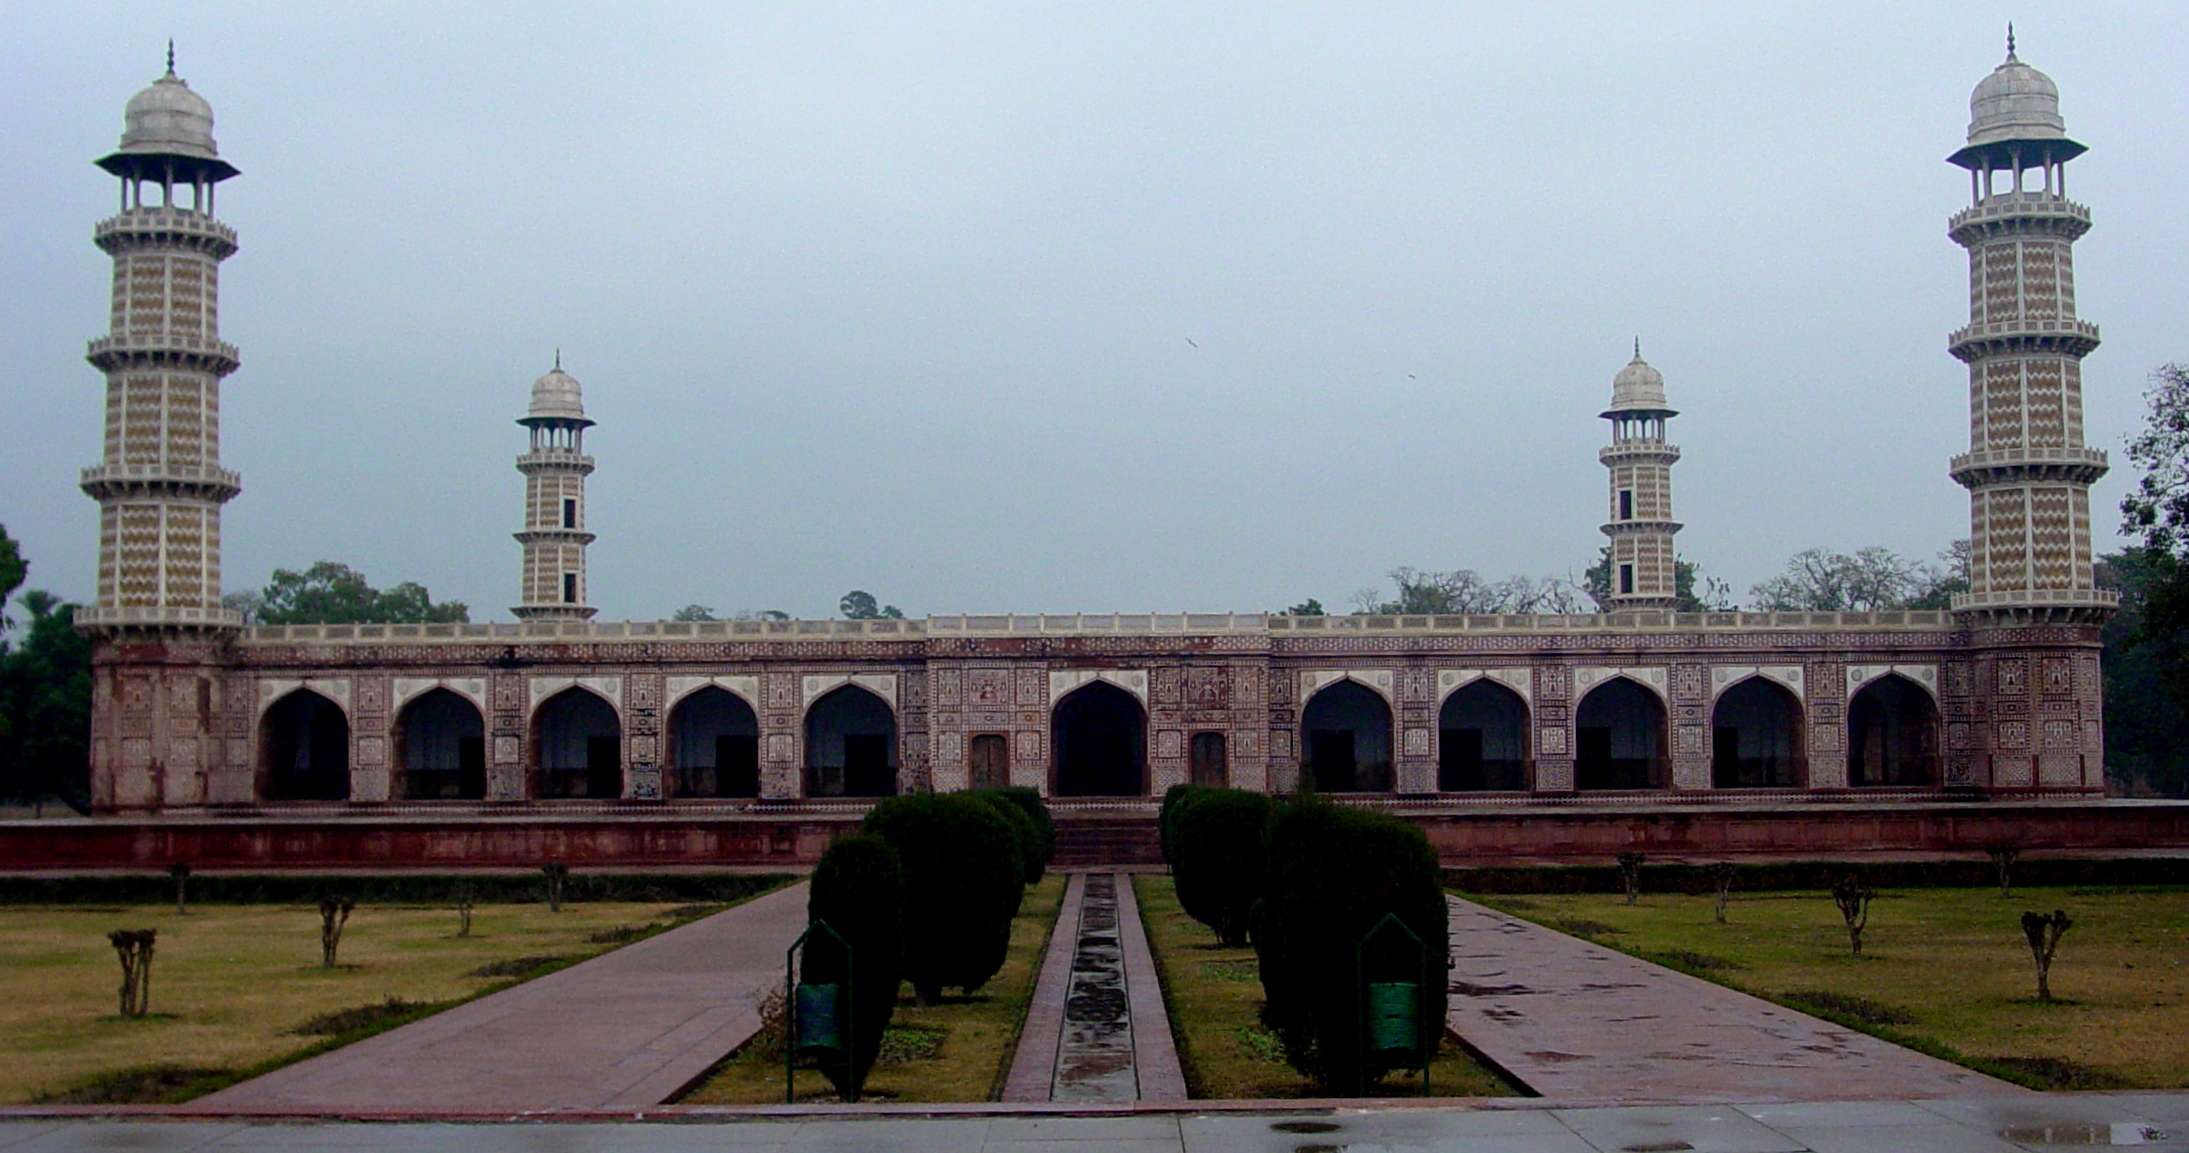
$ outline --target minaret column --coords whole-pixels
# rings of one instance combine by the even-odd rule
[[[1671,610],[1678,606],[1674,536],[1683,526],[1673,520],[1671,469],[1680,457],[1680,449],[1666,440],[1668,419],[1678,414],[1667,406],[1662,375],[1642,359],[1637,341],[1634,359],[1615,376],[1612,405],[1600,415],[1612,424],[1612,443],[1598,452],[1609,473],[1609,519],[1601,528],[1610,540],[1609,603],[1612,611]]]
[[[583,430],[596,423],[585,417],[579,382],[563,371],[558,353],[555,368],[534,382],[528,415],[517,422],[531,430],[530,450],[517,458],[516,467],[526,479],[524,529],[514,536],[524,546],[520,603],[511,611],[524,620],[586,620],[598,611],[586,604],[586,548],[596,537],[586,530],[585,480],[594,470],[593,459],[583,453]]]

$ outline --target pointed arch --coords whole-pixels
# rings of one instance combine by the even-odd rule
[[[1939,712],[1929,688],[1895,670],[1870,680],[1854,693],[1848,708],[1848,784],[1853,787],[1928,786],[1938,781]]]
[[[1528,735],[1530,721],[1528,703],[1510,685],[1481,676],[1462,685],[1445,696],[1439,710],[1438,790],[1446,792],[1475,791],[1521,791],[1530,788],[1533,774]]]
[[[1305,702],[1301,712],[1301,747],[1306,754],[1303,771],[1311,774],[1317,792],[1390,792],[1394,789],[1392,711],[1387,697],[1370,684],[1349,676],[1326,683]]]
[[[530,732],[532,794],[537,798],[609,800],[621,797],[623,790],[621,755],[622,735],[620,718],[614,703],[586,684],[574,684],[544,699],[533,711]]]
[[[1058,698],[1051,709],[1052,794],[1058,796],[1139,796],[1148,794],[1147,751],[1147,713],[1136,695],[1106,679],[1090,679]]]
[[[1599,682],[1581,698],[1575,713],[1576,739],[1575,785],[1577,790],[1654,790],[1668,787],[1668,726],[1665,705],[1659,693],[1647,683],[1621,673]]]
[[[806,710],[804,725],[807,795],[812,796],[886,797],[897,793],[897,771],[900,763],[894,710],[884,696],[853,679],[815,697]]]
[[[1718,694],[1712,708],[1712,782],[1717,789],[1804,787],[1807,775],[1802,701],[1779,679],[1758,670],[1731,682]]]
[[[671,798],[726,797],[757,797],[759,793],[759,729],[757,715],[746,697],[710,683],[677,697],[668,713],[668,763],[672,768],[667,785]]]
[[[350,723],[342,706],[313,689],[298,687],[280,696],[262,713],[259,724],[260,759],[256,774],[257,796],[266,801],[338,801],[350,798]]]
[[[484,724],[482,712],[472,699],[447,687],[435,687],[411,696],[397,712],[392,737],[393,760],[389,796],[411,800],[482,800],[486,797]]]

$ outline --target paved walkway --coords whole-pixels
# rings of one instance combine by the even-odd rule
[[[733,1119],[684,1110],[669,1124],[591,1118],[584,1122],[252,1124],[204,1120],[0,1120],[0,1153],[56,1153],[123,1149],[144,1153],[302,1149],[332,1153],[801,1153],[826,1150],[865,1153],[1335,1153],[1672,1153],[2021,1153],[2073,1146],[2138,1145],[2153,1152],[2189,1150],[2189,1093],[2024,1096],[2009,1099],[1583,1108],[1504,1102],[1493,1108],[1323,1108],[1283,1106],[1271,1111],[1128,1107],[1097,1116],[963,1111],[865,1116],[783,1114]]]
[[[757,1031],[754,1002],[766,987],[782,980],[784,951],[804,925],[807,887],[803,882],[633,945],[199,1099],[190,1108],[210,1110],[317,1110],[389,1113],[440,1110],[480,1113],[631,1108],[664,1102]]]
[[[1758,1101],[1874,1101],[2026,1095],[2026,1090],[1942,1061],[1459,899],[1451,898],[1451,1025],[1470,1046],[1535,1092],[1549,1099],[1608,1103]]]
[[[1071,875],[1001,1098],[1007,1102],[1183,1102],[1187,1094],[1155,968],[1128,874],[1099,872]]]

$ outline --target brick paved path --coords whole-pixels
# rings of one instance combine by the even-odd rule
[[[1975,1072],[1474,904],[1451,898],[1451,1025],[1469,1044],[1533,1091],[1553,1099],[1610,1102],[1837,1101],[2024,1095],[2027,1091]]]
[[[801,883],[633,945],[199,1099],[190,1107],[210,1110],[459,1111],[474,1113],[612,1109],[660,1104],[745,1040],[759,1027],[753,1004],[763,988],[782,979],[784,950],[804,926],[807,886]]]

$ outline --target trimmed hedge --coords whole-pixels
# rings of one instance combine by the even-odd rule
[[[1000,786],[983,791],[1009,800],[1020,808],[1034,825],[1040,837],[1041,853],[1040,860],[1044,867],[1054,860],[1056,845],[1055,823],[1038,789],[1022,786]]]
[[[1182,783],[1170,786],[1165,792],[1158,816],[1159,843],[1162,859],[1166,862],[1172,862],[1172,822],[1180,807],[1189,803],[1192,797],[1205,790],[1204,786]]]
[[[1172,862],[1178,899],[1187,914],[1212,929],[1227,948],[1247,944],[1252,906],[1261,897],[1264,881],[1265,843],[1276,804],[1267,794],[1226,788],[1197,791],[1179,805],[1172,817]]]
[[[1010,824],[1021,865],[1023,883],[1029,885],[1038,882],[1043,876],[1046,862],[1040,832],[1028,815],[1017,803],[993,790],[977,790],[962,794],[987,804]]]
[[[1000,970],[1006,956],[1011,923],[1023,894],[1023,861],[1012,824],[989,803],[963,793],[920,793],[891,798],[878,803],[865,817],[864,829],[888,842],[899,853],[905,878],[903,974],[924,1003],[936,1002],[945,986],[973,992]]]
[[[1735,892],[1828,890],[1835,879],[1851,875],[1869,887],[1880,889],[1947,888],[1998,888],[1997,868],[1987,859],[1864,862],[1792,861],[1736,864]],[[2189,856],[2165,858],[2022,858],[2013,865],[2013,884],[2018,887],[2084,887],[2189,885]],[[1596,866],[1494,866],[1444,869],[1444,883],[1456,891],[1487,894],[1622,893],[1621,873],[1615,865]],[[1714,892],[1708,864],[1644,864],[1641,869],[1641,892],[1703,894]]]
[[[850,1069],[843,1063],[824,1063],[823,1070],[840,1093],[848,1096],[854,1083],[863,1084],[879,1052],[883,1035],[895,1007],[900,983],[903,937],[904,874],[898,853],[882,838],[863,834],[835,841],[825,852],[812,875],[808,908],[809,921],[818,919],[843,936],[851,948],[849,993],[853,1025]],[[842,949],[824,933],[815,933],[805,945],[803,979],[812,983],[845,983],[846,958]]]
[[[1278,1035],[1293,1066],[1319,1083],[1322,1092],[1341,1096],[1359,1094],[1363,1076],[1370,1094],[1385,1071],[1413,1063],[1422,1054],[1390,1055],[1364,1054],[1360,1042],[1362,1018],[1355,948],[1388,913],[1420,937],[1427,952],[1430,974],[1419,992],[1430,1028],[1420,1040],[1432,1056],[1446,1018],[1448,914],[1436,855],[1419,827],[1386,815],[1306,797],[1283,806],[1269,828],[1266,895],[1256,908],[1253,932],[1265,994],[1263,1021]],[[1366,959],[1368,981],[1420,981],[1420,955],[1380,950]]]
[[[467,885],[477,903],[532,903],[546,900],[545,882],[537,870],[520,873],[444,874],[259,874],[213,875],[193,871],[188,885],[191,904],[313,904],[333,886],[363,904],[438,904],[450,902]],[[650,902],[729,902],[774,888],[793,878],[783,874],[594,874],[573,870],[563,885],[565,902],[619,901]],[[173,904],[176,884],[166,868],[135,875],[40,877],[0,877],[0,904],[77,904],[108,905]]]

